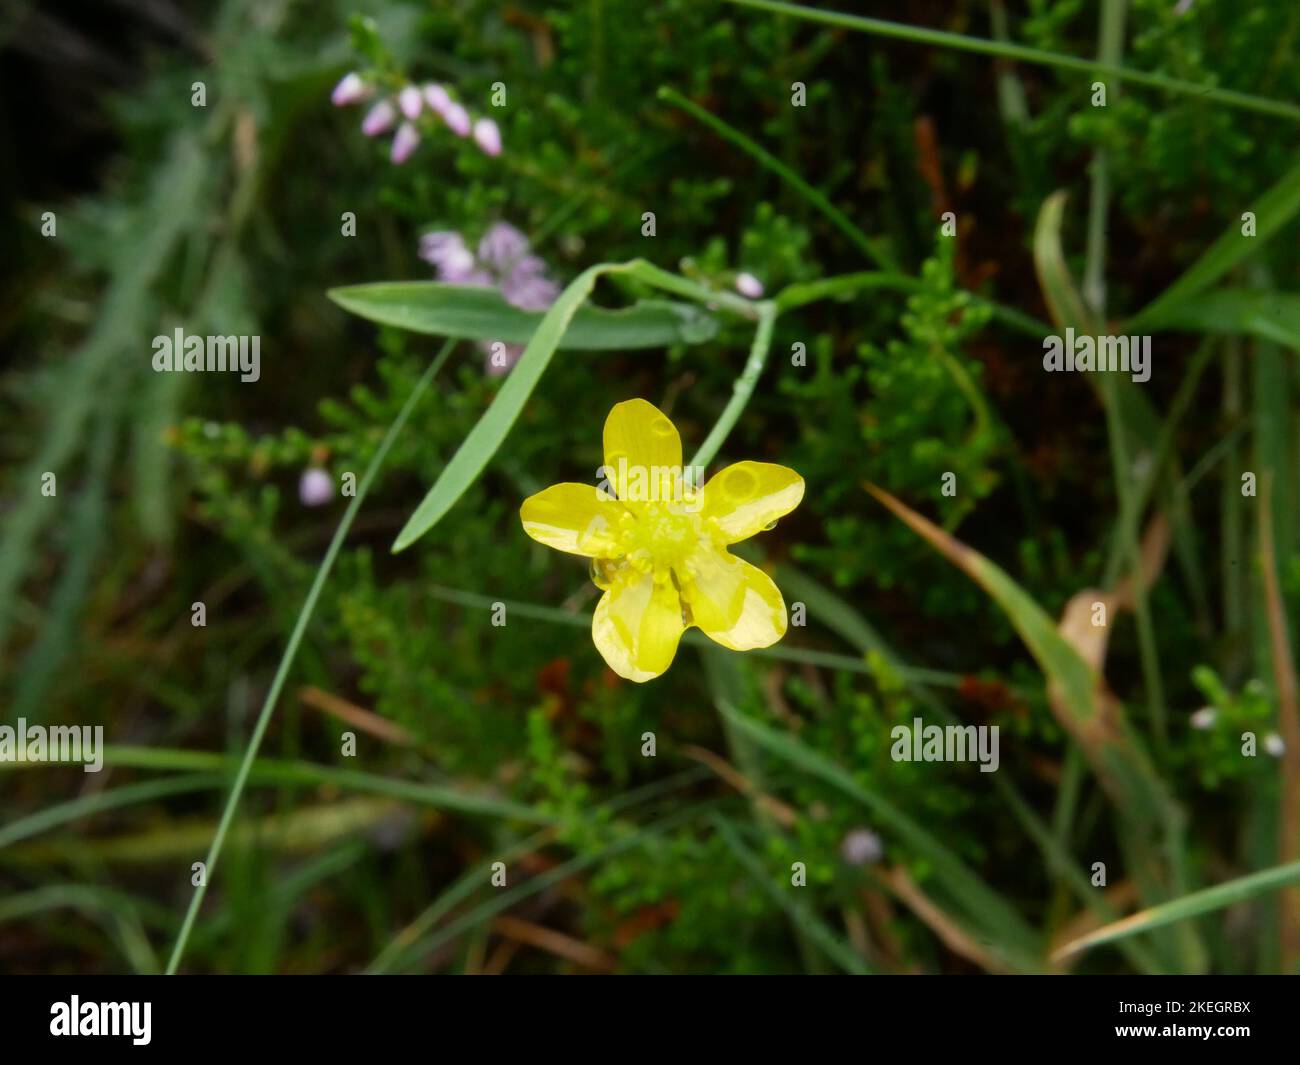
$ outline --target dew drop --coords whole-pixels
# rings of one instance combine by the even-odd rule
[[[774,520],[767,524],[763,527],[763,531],[771,531],[777,527],[778,521]]]

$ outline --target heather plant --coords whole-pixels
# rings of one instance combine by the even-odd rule
[[[8,812],[0,826],[0,919],[27,932],[0,945],[7,968],[152,971],[1097,972],[1295,971],[1300,962],[1300,718],[1294,668],[1300,525],[1295,519],[1298,167],[1286,148],[1299,112],[1292,6],[1056,0],[956,5],[946,14],[846,13],[774,1],[424,5],[400,0],[300,5],[227,0],[185,48],[128,36],[153,64],[112,98],[113,163],[81,190],[36,180],[19,208],[27,273],[13,282],[12,342],[0,578],[6,720],[105,726],[104,788],[74,797],[71,771],[0,755]],[[150,368],[149,337],[260,336],[261,378]],[[1150,378],[1098,369],[1107,340],[1149,340]],[[1047,367],[1047,344],[1069,340],[1069,370]],[[987,738],[1000,738],[996,764],[975,758]]]

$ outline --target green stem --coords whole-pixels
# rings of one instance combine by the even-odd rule
[[[764,301],[755,305],[758,310],[758,324],[745,368],[733,386],[733,395],[704,442],[691,460],[690,465],[697,468],[707,467],[712,461],[749,401],[766,362],[771,343],[774,324],[777,316],[776,304],[770,301]]]
[[[1094,152],[1088,222],[1083,294],[1098,322],[1104,325],[1106,306],[1105,282],[1106,258],[1106,221],[1110,199],[1109,160],[1105,148],[1100,147]],[[1103,0],[1099,33],[1099,61],[1111,67],[1119,67],[1122,59],[1125,9],[1125,0]],[[1121,85],[1117,80],[1111,88],[1111,97],[1117,99]]]
[[[1050,52],[1042,49],[837,12],[816,9],[774,0],[726,0],[733,4],[886,37],[1074,71],[1099,74],[1175,94],[1193,96],[1235,108],[1300,120],[1300,106],[1284,102],[1153,73],[1139,71],[1113,64]]]
[[[765,168],[775,174],[818,210],[870,259],[883,269],[892,271],[897,269],[897,265],[889,254],[870,238],[822,193],[755,142],[727,123],[669,87],[661,87],[658,92],[659,98],[683,110],[724,139],[738,147]]]
[[[355,518],[394,441],[455,345],[455,341],[449,339],[424,373],[389,429],[367,468],[328,548],[303,605],[262,708],[224,808],[204,865],[205,876],[193,895],[167,965],[166,973],[171,976],[178,968],[207,888],[213,876],[227,834],[270,721],[274,707],[287,678],[330,571]]]

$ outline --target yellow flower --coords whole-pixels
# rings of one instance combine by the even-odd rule
[[[606,420],[603,437],[605,482],[599,487],[561,482],[523,501],[520,513],[526,534],[551,548],[591,558],[591,579],[605,591],[593,615],[592,638],[608,665],[622,677],[642,683],[668,670],[683,632],[694,624],[721,646],[740,651],[770,646],[784,635],[787,625],[785,604],[777,587],[764,572],[729,553],[725,548],[768,528],[800,503],[805,485],[798,473],[781,465],[747,461],[727,466],[701,487],[683,470],[681,439],[672,422],[648,401],[636,399],[615,405]]]

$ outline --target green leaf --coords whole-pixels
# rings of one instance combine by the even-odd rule
[[[1300,209],[1300,163],[1287,173],[1249,208],[1256,218],[1256,236],[1250,237],[1242,235],[1240,218],[1234,218],[1223,233],[1196,261],[1184,274],[1126,325],[1125,331],[1136,331],[1147,326],[1151,320],[1168,320],[1173,310],[1208,288],[1234,267],[1261,248],[1267,241],[1291,221]]]
[[[454,338],[526,344],[545,318],[544,312],[522,310],[510,304],[495,289],[428,282],[382,282],[331,289],[329,296],[339,307],[368,320],[416,332]],[[568,350],[617,350],[659,348],[679,343],[699,343],[711,339],[718,331],[715,317],[699,307],[651,299],[617,311],[584,305],[574,314],[557,347]]]
[[[1215,334],[1248,334],[1300,350],[1300,295],[1267,290],[1223,289],[1198,295],[1193,299],[1141,317],[1143,327],[1153,332],[1171,330]]]
[[[1127,938],[1159,927],[1214,911],[1266,892],[1275,890],[1300,881],[1300,861],[1278,866],[1226,882],[1138,912],[1065,944],[1054,952],[1053,958],[1062,958],[1094,946]]]
[[[484,415],[480,418],[397,537],[392,550],[398,553],[434,527],[475,480],[501,445],[571,327],[584,313],[583,305],[600,276],[618,272],[655,287],[723,308],[744,317],[757,318],[759,305],[723,292],[715,292],[662,270],[640,258],[619,264],[594,264],[573,280],[539,321],[520,358]],[[699,327],[712,321],[690,308],[674,308],[680,324],[678,331],[668,342],[698,342],[707,336]]]

